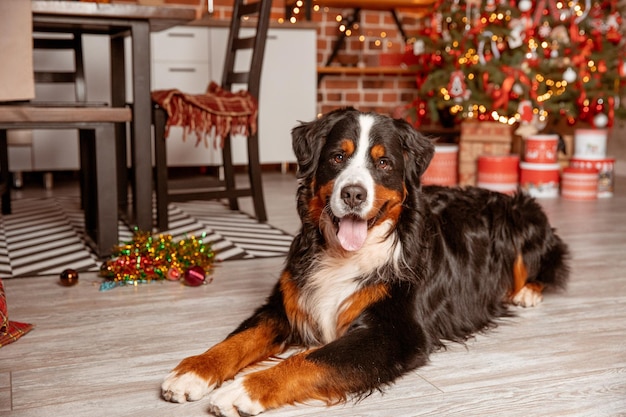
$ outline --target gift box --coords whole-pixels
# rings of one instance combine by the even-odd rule
[[[466,121],[461,124],[461,133],[459,145],[459,185],[476,185],[477,175],[477,162],[480,155],[499,155],[511,153],[512,137],[513,139],[511,126],[497,122],[488,122]]]
[[[553,198],[558,197],[559,193],[560,179],[560,166],[558,163],[550,164],[543,164],[527,162],[520,162],[520,188],[527,194],[533,197],[540,198]]]
[[[519,182],[519,156],[516,154],[510,154],[506,155],[481,155],[478,159],[478,163],[477,186],[483,188],[507,194],[512,194],[517,190]]]
[[[435,153],[428,167],[424,173],[421,180],[422,184],[426,185],[456,186],[458,182],[457,176],[458,174],[458,146],[450,144],[435,145]]]
[[[592,159],[580,158],[575,156],[570,159],[570,166],[574,168],[583,169],[595,169],[598,173],[598,192],[597,197],[601,198],[608,197],[612,197],[614,192],[614,179],[615,175],[614,171],[615,167],[615,158]]]

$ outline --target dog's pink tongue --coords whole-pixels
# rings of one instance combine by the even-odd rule
[[[355,251],[361,248],[367,236],[367,221],[348,216],[343,218],[339,222],[339,229],[337,236],[342,247],[348,251]]]

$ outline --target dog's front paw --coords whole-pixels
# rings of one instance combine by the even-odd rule
[[[210,404],[209,411],[216,416],[223,417],[229,417],[252,416],[262,413],[266,409],[259,402],[252,399],[243,384],[244,378],[240,378],[226,384],[214,391],[207,397]]]
[[[511,300],[513,304],[518,306],[525,307],[534,307],[541,303],[543,298],[542,293],[528,286],[524,286]]]
[[[162,394],[163,398],[168,401],[182,403],[189,401],[196,401],[205,396],[208,392],[214,388],[215,384],[210,384],[193,372],[189,372],[180,374],[173,370],[165,379],[161,386]]]

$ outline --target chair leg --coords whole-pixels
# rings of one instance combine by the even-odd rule
[[[155,190],[156,198],[157,230],[162,231],[167,230],[169,226],[168,211],[168,173],[166,149],[165,136],[164,138],[167,114],[160,106],[153,109],[153,120],[155,132],[154,136],[155,140]]]
[[[229,133],[224,139],[224,145],[222,148],[222,161],[224,172],[224,179],[225,187],[227,191],[231,191],[235,190],[236,185],[234,168],[232,160],[232,145],[231,143],[232,137]],[[239,208],[238,201],[236,197],[229,197],[228,199],[229,203],[230,210],[238,210]]]
[[[7,131],[3,129],[0,129],[0,185],[3,189],[1,199],[1,212],[6,215],[11,214],[11,182],[8,164],[8,150]]]
[[[249,167],[248,167],[253,203],[257,220],[260,222],[267,222],[267,216],[264,200],[262,180],[262,174],[259,154],[258,139],[258,133],[254,134],[249,136],[247,141],[248,147],[248,151]]]
[[[80,172],[81,186],[81,204],[84,211],[84,221],[86,237],[92,240],[91,244],[93,245],[97,239],[94,237],[97,233],[97,196],[96,169],[97,159],[95,155],[95,135],[93,130],[80,130],[80,160],[81,168]]]
[[[89,208],[87,199],[89,192],[88,185],[91,177],[86,167],[90,167],[90,157],[93,153],[93,149],[90,147],[89,142],[92,138],[93,135],[90,130],[85,130],[81,129],[79,132],[79,148],[80,166],[82,167],[79,173],[79,181],[80,197],[81,209],[86,210]]]

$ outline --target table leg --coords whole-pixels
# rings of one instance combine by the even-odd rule
[[[111,102],[113,107],[123,107],[127,105],[126,95],[125,49],[124,35],[120,33],[112,36],[110,40],[111,80]],[[116,158],[117,164],[117,185],[119,206],[125,220],[132,216],[132,212],[129,208],[128,199],[128,178],[126,136],[126,123],[121,123],[115,125],[115,135],[117,154]]]
[[[85,183],[83,189],[86,239],[101,259],[110,255],[114,245],[118,245],[118,229],[116,172],[114,124],[109,123],[98,126],[94,129],[80,130],[81,170]]]
[[[132,129],[131,135],[133,176],[133,197],[135,221],[137,227],[141,230],[152,231],[152,168],[151,123],[150,47],[150,30],[148,21],[135,21],[131,26],[133,81],[133,97],[134,107]]]

